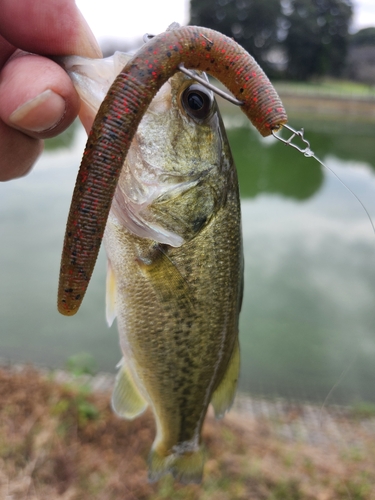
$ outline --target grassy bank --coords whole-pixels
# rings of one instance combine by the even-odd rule
[[[318,82],[285,82],[276,80],[272,82],[280,96],[288,116],[288,121],[291,126],[297,129],[302,127],[311,131],[345,133],[353,135],[373,135],[375,131],[375,87],[353,82],[334,80],[329,80]],[[228,116],[241,114],[233,105],[218,97],[221,111]],[[222,88],[215,80],[215,85]]]
[[[297,94],[334,97],[338,98],[361,99],[375,99],[375,86],[372,86],[357,82],[342,80],[332,80],[328,79],[326,80],[311,82],[303,82],[277,81],[273,82],[278,92],[282,94]]]
[[[0,498],[37,500],[61,498],[65,500],[110,499],[132,500],[137,499],[159,500],[164,499],[265,500],[340,499],[375,500],[375,444],[366,435],[366,429],[373,416],[366,418],[357,414],[334,423],[351,437],[347,442],[333,439],[329,442],[306,443],[303,438],[290,440],[278,430],[296,418],[295,412],[286,412],[282,417],[256,418],[247,415],[232,413],[219,423],[209,416],[204,427],[203,438],[207,451],[207,461],[202,485],[176,486],[168,476],[153,486],[147,483],[147,456],[154,437],[154,427],[152,415],[148,413],[133,422],[122,421],[113,415],[109,405],[109,393],[90,393],[87,388],[73,384],[63,385],[30,369],[17,373],[0,369]]]
[[[293,123],[297,127],[309,127],[309,129],[345,132],[360,134],[373,134],[375,130],[375,87],[349,81],[331,80],[302,83],[298,82],[274,82],[289,117],[289,123]]]

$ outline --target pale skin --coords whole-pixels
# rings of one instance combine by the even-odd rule
[[[101,52],[93,34],[73,0],[0,0],[0,182],[24,176],[29,172],[42,151],[44,139],[58,135],[70,125],[79,112],[80,101],[70,79],[62,68],[46,56],[77,55],[96,58],[101,56]]]

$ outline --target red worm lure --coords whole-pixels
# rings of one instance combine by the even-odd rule
[[[119,175],[137,128],[154,96],[164,83],[178,71],[179,64],[183,63],[186,68],[204,71],[221,81],[243,104],[241,109],[263,136],[267,136],[287,122],[287,117],[279,97],[265,74],[252,57],[232,39],[210,29],[188,26],[165,32],[153,38],[137,52],[116,78],[98,112],[88,139],[77,178],[68,218],[61,263],[58,297],[58,309],[62,314],[71,315],[76,313],[82,301],[94,268]]]

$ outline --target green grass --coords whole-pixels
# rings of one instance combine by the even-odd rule
[[[360,402],[353,404],[351,410],[352,416],[357,418],[359,419],[374,418],[375,416],[375,404],[368,402]]]
[[[310,94],[331,95],[342,97],[354,97],[365,98],[363,97],[375,98],[375,86],[366,85],[366,84],[343,80],[323,80],[318,82],[291,82],[287,81],[273,82],[276,88],[280,93],[285,92],[293,92]]]

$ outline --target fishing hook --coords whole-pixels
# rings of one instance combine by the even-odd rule
[[[145,44],[151,39],[155,37],[155,35],[147,33],[146,32],[143,36],[143,41]]]
[[[211,84],[210,83],[184,67],[183,63],[182,63],[178,65],[179,70],[193,79],[200,83],[207,88],[211,90],[222,97],[223,98],[236,105],[239,106],[243,105],[243,101],[237,100],[237,99],[218,88]]]
[[[184,67],[183,63],[178,65],[179,70],[191,78],[195,80],[207,88],[228,101],[233,104],[239,106],[243,106],[243,102],[237,99],[211,84],[207,81]],[[146,43],[156,35],[151,34],[147,33],[143,37],[143,42]],[[214,43],[206,37],[204,37],[210,44]]]

